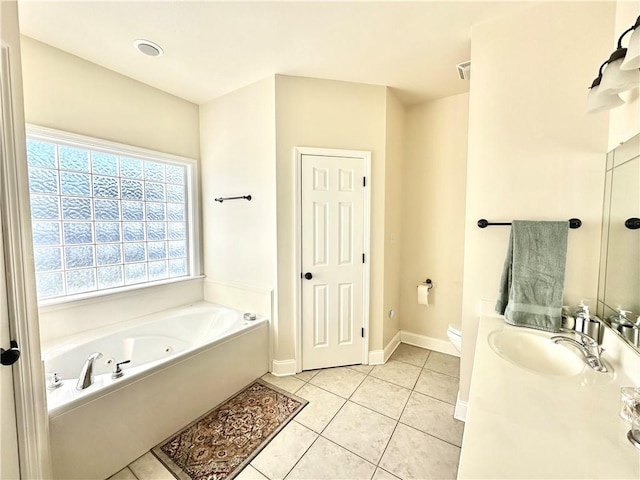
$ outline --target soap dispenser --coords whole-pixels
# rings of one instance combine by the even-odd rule
[[[589,307],[583,303],[581,303],[576,311],[574,316],[575,320],[575,331],[586,333],[586,329],[588,325],[589,319]]]

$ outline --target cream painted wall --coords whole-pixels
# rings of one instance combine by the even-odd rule
[[[401,325],[402,330],[447,341],[446,331],[449,323],[458,323],[461,317],[464,240],[468,110],[469,94],[460,94],[409,108],[406,117],[405,154],[403,185],[403,228],[400,289]],[[434,283],[429,306],[418,305],[416,295],[416,284],[423,282],[430,277]]]
[[[276,239],[275,92],[275,78],[271,76],[249,86],[242,88],[202,106],[200,110],[201,163],[204,260],[204,272],[209,280],[224,284],[243,285],[264,290],[273,290],[276,285]],[[217,197],[248,195],[252,195],[252,201],[238,200],[219,203],[213,200]]]
[[[25,116],[28,123],[196,159],[200,151],[198,106],[134,80],[37,41],[23,36],[21,40]],[[39,310],[41,337],[43,344],[58,338],[199,300],[203,298],[202,279],[179,284],[151,287],[137,292],[133,301],[130,295],[105,296],[89,302],[82,301]]]
[[[472,55],[473,73],[471,77],[463,290],[463,347],[461,368],[460,399],[465,402],[468,397],[481,299],[495,299],[510,229],[502,227],[477,228],[476,223],[479,218],[493,220],[582,218],[583,227],[569,232],[565,302],[572,306],[583,298],[591,300],[592,306],[596,296],[603,187],[604,156],[607,149],[608,123],[606,117],[585,114],[586,88],[599,64],[610,52],[616,4],[588,2],[554,2],[540,4],[529,9],[474,27],[472,31]]]
[[[189,102],[30,38],[23,36],[21,41],[26,122],[33,124],[191,158],[199,158],[199,143],[198,106]]]
[[[382,347],[386,347],[393,338],[399,332],[402,317],[400,305],[400,285],[402,233],[402,219],[403,215],[402,202],[404,158],[404,147],[405,109],[392,91],[387,87],[386,96],[385,175],[384,256],[384,295],[382,316],[383,328],[383,334]],[[391,310],[395,312],[394,316],[389,315]]]
[[[620,95],[627,103],[610,111],[609,146],[608,150],[611,150],[640,132],[640,90],[636,89],[629,92],[626,92]],[[617,0],[616,7],[615,28],[609,44],[610,52],[613,52],[617,45],[617,41],[620,35],[626,30],[633,25],[640,14],[640,3],[633,1],[627,1]],[[623,46],[627,46],[629,37],[632,34],[628,34],[623,41]],[[604,112],[599,115],[607,115]]]
[[[295,357],[295,282],[300,273],[295,270],[294,249],[295,245],[294,216],[295,167],[294,150],[295,146],[317,147],[372,151],[372,175],[371,250],[371,286],[369,350],[381,349],[383,345],[384,247],[385,177],[385,141],[386,87],[307,78],[276,75],[276,133],[278,256],[278,322],[279,342],[274,359],[284,361]]]

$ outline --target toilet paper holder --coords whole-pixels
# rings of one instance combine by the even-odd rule
[[[423,281],[423,285],[427,285],[429,291],[433,288],[433,284],[431,279],[429,278],[428,277],[424,283]]]

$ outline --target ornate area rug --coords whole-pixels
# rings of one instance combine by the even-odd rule
[[[257,380],[250,385],[173,436],[152,449],[155,456],[180,480],[229,480],[236,476],[308,402],[261,380]]]

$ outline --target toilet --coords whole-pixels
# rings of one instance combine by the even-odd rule
[[[456,324],[449,324],[447,330],[447,335],[449,340],[456,350],[460,353],[461,351],[462,334],[461,330],[461,326]]]

